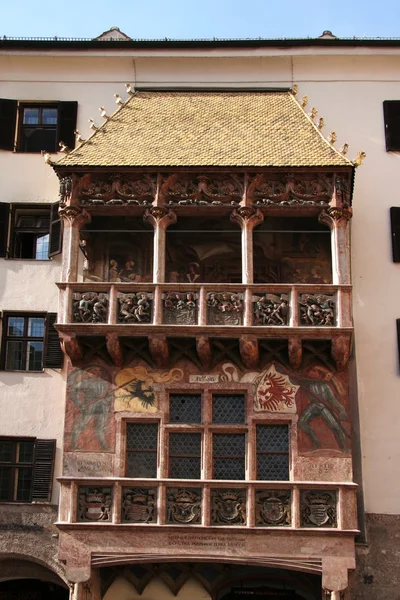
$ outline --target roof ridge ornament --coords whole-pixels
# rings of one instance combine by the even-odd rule
[[[89,121],[89,125],[90,129],[94,130],[94,131],[98,130],[98,128],[95,123],[93,119],[90,118]]]
[[[361,166],[362,162],[366,157],[366,153],[362,151],[359,151],[357,154],[357,158],[353,161],[353,165],[356,167]]]

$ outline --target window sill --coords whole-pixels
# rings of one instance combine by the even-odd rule
[[[24,261],[37,262],[45,262],[47,263],[52,261],[52,258],[43,259],[27,258],[19,258],[9,257],[5,257],[6,260]]]

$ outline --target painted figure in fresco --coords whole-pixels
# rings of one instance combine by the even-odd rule
[[[115,260],[110,260],[109,279],[110,282],[116,282],[120,281],[119,277],[118,266],[118,262]]]
[[[78,441],[82,433],[93,423],[96,438],[102,450],[107,450],[106,433],[106,427],[112,400],[113,394],[111,383],[111,376],[105,368],[99,365],[93,365],[81,370],[77,370],[70,374],[68,383],[69,389],[69,395],[73,403],[79,408],[80,412],[73,424],[71,435],[71,445],[73,449],[78,449]]]
[[[185,281],[189,281],[191,283],[199,282],[200,278],[200,267],[198,263],[194,262],[193,262],[188,265],[187,273],[186,274]]]
[[[321,445],[316,432],[311,425],[311,422],[318,417],[322,418],[334,436],[341,450],[344,451],[347,449],[347,439],[348,435],[341,422],[348,421],[348,416],[344,408],[335,395],[334,391],[340,395],[340,390],[335,389],[332,379],[332,373],[323,367],[315,366],[308,370],[307,374],[308,379],[302,381],[302,386],[306,389],[310,402],[308,406],[299,417],[298,426],[308,435],[312,442],[312,450],[318,449]]]
[[[121,282],[125,282],[132,283],[141,281],[141,277],[135,268],[135,262],[129,259],[125,263],[123,269],[121,269],[119,273],[119,277]]]

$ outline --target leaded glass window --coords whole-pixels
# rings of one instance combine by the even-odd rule
[[[213,395],[212,406],[212,422],[215,424],[240,424],[245,423],[245,396],[241,394],[232,395],[228,394],[218,395]]]
[[[234,434],[227,434],[213,434],[213,479],[241,480],[245,480],[245,443],[246,437],[244,433]]]
[[[169,438],[169,456],[170,462],[169,477],[181,479],[199,479],[201,468],[201,433],[170,433]]]
[[[257,480],[289,480],[289,433],[287,425],[257,425],[256,430],[257,470]]]
[[[170,394],[170,423],[179,423],[200,424],[202,420],[201,401],[201,394],[192,395],[194,394]]]
[[[138,478],[153,478],[157,477],[157,457],[158,435],[158,423],[127,423],[127,476]]]

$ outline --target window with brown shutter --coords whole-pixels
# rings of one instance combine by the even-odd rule
[[[384,117],[385,129],[386,151],[400,151],[400,100],[391,100],[389,101],[384,101],[383,103]]]
[[[62,368],[63,358],[58,333],[54,327],[57,317],[56,313],[39,313],[5,312],[3,316],[3,327],[0,369],[10,371],[41,371],[45,368]]]
[[[47,502],[51,501],[51,496],[56,446],[56,440],[43,440],[32,438],[0,437],[0,502]]]
[[[5,257],[9,259],[25,259],[46,260],[62,252],[62,223],[58,214],[59,202],[51,204],[18,204],[0,203],[0,257]]]
[[[75,146],[75,135],[78,103],[74,101],[23,102],[12,99],[0,99],[0,149],[22,152],[37,153],[43,151],[54,153],[59,151],[59,145],[61,141],[72,150]]]
[[[393,262],[400,262],[400,207],[391,207],[390,210],[391,228],[392,244],[392,248]]]

